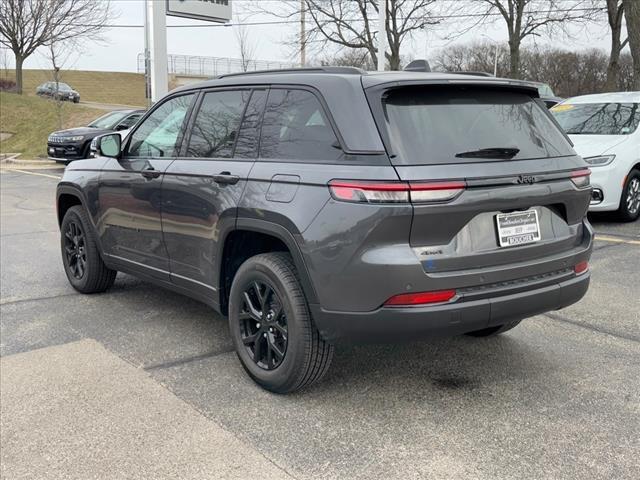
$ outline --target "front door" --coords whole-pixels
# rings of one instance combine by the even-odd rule
[[[257,154],[258,127],[266,99],[266,90],[235,89],[204,92],[188,129],[182,154],[167,170],[163,184],[163,208],[162,220],[164,236],[170,261],[171,278],[174,283],[192,289],[217,301],[218,280],[215,276],[217,256],[220,249],[219,240],[224,229],[234,226],[237,213],[237,206],[246,185],[246,181]]]
[[[121,159],[108,159],[100,178],[99,193],[99,212],[97,226],[104,252],[114,260],[138,269],[142,268],[148,274],[165,280],[169,279],[169,265],[166,248],[162,237],[161,218],[162,195],[161,188],[165,171],[175,159],[180,145],[184,125],[194,94],[189,94],[168,99],[151,112],[131,135],[125,146]]]

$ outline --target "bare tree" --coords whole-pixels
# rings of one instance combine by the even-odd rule
[[[633,59],[633,90],[640,90],[640,1],[636,0],[623,0],[624,11],[629,41],[629,46],[631,51],[631,55]]]
[[[256,45],[251,40],[247,28],[242,23],[238,22],[238,24],[235,28],[235,33],[242,66],[242,71],[246,72],[249,70],[251,62],[255,60]]]
[[[551,47],[521,47],[521,75],[523,79],[548,83],[557,95],[567,97],[591,93],[598,93],[606,90],[607,72],[609,57],[604,50],[592,49],[577,51],[572,51]],[[446,71],[489,71],[493,68],[494,52],[489,43],[472,43],[447,47],[441,50],[433,63],[434,69]],[[631,89],[632,74],[631,69],[632,62],[629,53],[622,53],[619,60],[620,70],[618,81],[613,90],[623,91]],[[498,76],[508,72],[510,64],[507,52],[498,56]]]
[[[296,35],[295,42],[297,46],[305,45],[307,49],[326,55],[327,45],[334,45],[338,50],[351,49],[366,51],[373,66],[377,63],[378,50],[377,29],[380,0],[303,0],[299,2],[286,2],[280,11],[274,11],[264,2],[256,1],[251,9],[256,13],[269,14],[278,18],[288,19],[301,17],[303,13],[310,22],[309,27],[304,29],[305,38],[301,39],[301,35]],[[437,0],[386,0],[386,22],[387,48],[385,54],[389,67],[393,70],[399,69],[402,61],[401,52],[402,44],[417,32],[439,22],[432,13],[432,8]]]
[[[480,15],[484,17],[484,22],[491,22],[501,18],[507,25],[510,60],[509,77],[520,78],[520,48],[522,43],[526,38],[539,36],[544,29],[550,35],[559,30],[568,34],[567,27],[572,23],[590,21],[601,9],[594,6],[593,0],[479,0],[475,3],[485,4],[480,9]]]
[[[455,45],[442,49],[436,57],[433,66],[434,70],[450,72],[469,71],[493,73],[495,66],[497,52],[497,76],[501,77],[508,74],[509,66],[509,59],[505,49],[498,49],[496,52],[496,46],[489,42],[477,42],[469,44]]]
[[[0,0],[0,44],[5,45],[13,51],[15,58],[16,80],[16,88],[18,93],[22,93],[23,85],[22,71],[24,61],[40,47],[81,37],[97,38],[100,32],[107,24],[110,17],[110,0]]]
[[[376,67],[371,61],[369,57],[369,53],[365,50],[346,49],[346,51],[339,55],[327,55],[319,61],[321,65],[332,66],[351,66],[361,68],[365,70],[374,70]]]
[[[628,42],[628,37],[621,41],[622,31],[622,24],[624,13],[624,5],[622,0],[606,0],[608,22],[611,30],[611,45],[609,62],[607,70],[607,75],[606,90],[613,91],[617,88],[620,71],[620,54]]]
[[[63,114],[63,98],[60,92],[60,84],[62,80],[62,69],[64,66],[69,67],[69,64],[73,57],[80,55],[80,47],[74,38],[62,43],[58,42],[54,42],[48,45],[47,51],[45,55],[52,67],[51,74],[52,81],[55,82],[55,92],[53,96],[56,106],[56,112],[58,123],[58,128],[62,130],[64,121]]]

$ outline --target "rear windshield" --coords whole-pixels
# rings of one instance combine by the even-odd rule
[[[423,87],[416,88],[403,88],[390,91],[383,100],[388,132],[395,164],[411,165],[530,159],[574,155],[572,147],[545,110],[531,97],[524,93],[465,87]]]
[[[563,103],[552,108],[552,112],[558,122],[568,134],[581,135],[627,135],[632,133],[637,129],[640,122],[639,103],[600,103],[578,104]]]

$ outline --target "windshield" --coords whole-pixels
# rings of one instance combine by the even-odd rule
[[[105,129],[111,129],[124,118],[127,114],[127,112],[111,112],[91,122],[88,126],[92,128]]]
[[[58,91],[72,91],[72,88],[68,85],[64,83],[58,83]],[[53,85],[55,89],[55,82]]]
[[[391,145],[394,156],[394,164],[412,165],[452,163],[493,160],[530,159],[574,155],[570,144],[545,111],[533,98],[524,93],[475,87],[408,87],[390,91],[383,101]]]
[[[639,103],[601,103],[575,104],[563,103],[552,108],[551,112],[567,134],[580,135],[627,135],[633,133],[637,128],[640,121]]]

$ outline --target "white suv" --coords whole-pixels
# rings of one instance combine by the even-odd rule
[[[617,211],[619,218],[625,221],[632,221],[638,219],[640,211],[640,92],[621,92],[589,95],[570,98],[552,108],[552,113],[573,142],[576,150],[592,167],[591,183],[593,187],[593,195],[589,211]]]

